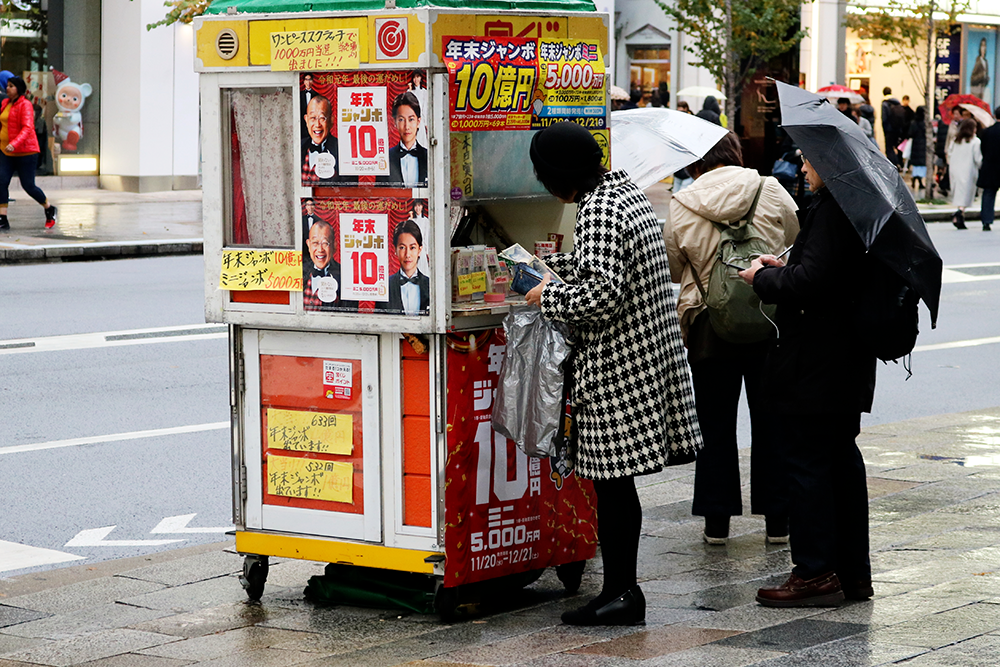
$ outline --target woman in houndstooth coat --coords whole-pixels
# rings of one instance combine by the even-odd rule
[[[546,260],[565,283],[544,282],[526,295],[529,303],[539,304],[546,317],[574,325],[579,342],[574,367],[574,402],[579,433],[576,472],[593,480],[598,500],[598,530],[604,564],[604,587],[601,595],[583,608],[564,613],[563,622],[576,625],[638,624],[644,621],[645,602],[636,581],[637,553],[642,514],[633,477],[659,471],[665,466],[692,461],[702,444],[671,285],[668,260],[659,223],[647,198],[623,171],[607,172],[601,165],[601,150],[591,134],[575,123],[558,123],[537,133],[531,143],[531,156],[537,177],[553,195],[566,203],[578,202],[573,251]]]

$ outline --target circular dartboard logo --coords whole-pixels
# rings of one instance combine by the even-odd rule
[[[398,59],[406,57],[404,50],[407,44],[407,36],[406,25],[395,19],[376,20],[376,42],[378,59]]]

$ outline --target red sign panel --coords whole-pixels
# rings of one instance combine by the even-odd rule
[[[597,549],[596,500],[591,483],[568,471],[561,460],[529,458],[509,440],[494,432],[491,423],[492,406],[505,347],[504,330],[493,329],[448,335],[448,457],[446,471],[446,587],[593,558]]]
[[[443,37],[443,54],[449,74],[450,102],[450,129],[457,132],[495,130],[531,130],[531,113],[538,73],[538,39],[496,37]]]

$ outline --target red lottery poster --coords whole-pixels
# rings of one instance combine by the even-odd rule
[[[538,75],[538,40],[534,38],[491,37],[443,37],[443,55],[449,74],[450,100],[450,130],[458,132],[494,130],[531,130],[531,112]]]
[[[307,187],[347,187],[351,186],[426,187],[428,170],[426,127],[428,108],[425,70],[319,72],[303,72],[299,76],[301,151],[301,185]]]
[[[448,405],[446,485],[446,529],[445,542],[447,562],[445,585],[449,587],[592,558],[597,551],[596,501],[591,482],[578,478],[561,460],[529,458],[509,440],[495,433],[491,424],[492,405],[505,349],[503,328],[447,334],[447,377]]]
[[[307,198],[302,200],[303,260],[303,307],[305,311],[371,313],[422,316],[429,314],[430,282],[427,255],[428,234],[427,201],[423,199],[389,198],[358,199],[336,198]]]

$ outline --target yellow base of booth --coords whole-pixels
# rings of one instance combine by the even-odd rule
[[[236,549],[239,553],[299,559],[319,562],[349,564],[359,566],[430,574],[434,574],[434,563],[427,558],[438,560],[444,557],[441,553],[321,539],[277,534],[236,531]]]

